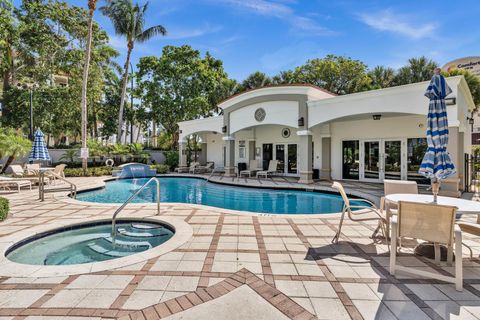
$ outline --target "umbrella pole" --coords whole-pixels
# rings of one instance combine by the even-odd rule
[[[440,182],[439,182],[437,177],[431,179],[432,187],[433,199],[433,203],[436,204],[437,204],[437,197],[439,192]]]

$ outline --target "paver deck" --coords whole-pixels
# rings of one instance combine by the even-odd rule
[[[345,222],[339,245],[330,244],[338,223],[338,215],[302,217],[289,216],[267,216],[234,212],[210,207],[181,204],[162,204],[161,215],[185,220],[194,230],[193,236],[188,242],[171,252],[134,265],[95,273],[51,278],[24,278],[0,277],[0,319],[101,319],[120,318],[124,319],[195,318],[208,313],[210,319],[243,319],[247,318],[270,319],[480,319],[480,239],[464,234],[465,242],[473,247],[476,258],[470,260],[465,249],[464,260],[464,292],[456,292],[453,285],[433,280],[417,279],[404,275],[394,278],[388,274],[388,253],[386,244],[369,239],[375,224]],[[110,217],[118,205],[99,205],[66,201],[57,195],[48,194],[44,202],[38,202],[36,190],[2,195],[11,201],[11,216],[0,224],[0,242],[4,236],[43,224],[58,222],[71,222],[93,217]],[[430,260],[408,255],[415,243],[407,243],[399,260],[401,264],[427,270],[433,269],[445,273],[453,269],[445,265],[436,266]],[[154,205],[137,205],[130,205],[122,215],[147,216],[156,214]],[[102,178],[76,178],[79,189],[101,184]],[[379,197],[382,188],[367,184],[363,191]],[[476,217],[461,217],[472,222]]]

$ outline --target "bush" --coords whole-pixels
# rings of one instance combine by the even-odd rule
[[[169,173],[170,171],[170,166],[166,164],[155,164],[150,166],[151,169],[156,170],[157,174],[162,174]]]
[[[177,166],[178,167],[179,160],[179,156],[178,151],[166,151],[164,152],[165,156],[165,164],[169,166],[170,170],[174,170]]]
[[[2,221],[6,219],[8,215],[9,209],[9,202],[7,199],[0,197],[0,221]]]
[[[99,167],[87,168],[87,171],[85,176],[82,168],[65,168],[64,172],[66,177],[73,177],[94,176],[98,176],[111,175],[112,173],[112,168],[103,166],[104,167]]]

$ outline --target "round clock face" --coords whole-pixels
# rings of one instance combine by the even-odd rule
[[[287,138],[290,136],[290,130],[289,128],[285,128],[283,129],[282,130],[282,137]]]
[[[256,120],[256,121],[260,122],[264,120],[266,115],[266,113],[264,109],[262,108],[258,108],[255,112],[254,116]]]

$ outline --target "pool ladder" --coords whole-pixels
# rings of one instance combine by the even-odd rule
[[[150,179],[147,182],[127,199],[114,213],[112,217],[112,237],[113,243],[114,243],[117,231],[116,228],[116,220],[117,216],[126,206],[128,204],[136,197],[150,184],[154,181],[156,184],[157,209],[157,215],[161,214],[160,213],[160,182],[158,178],[154,177]]]

